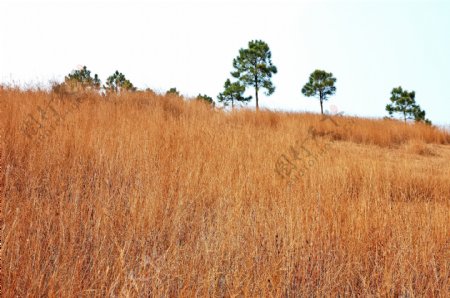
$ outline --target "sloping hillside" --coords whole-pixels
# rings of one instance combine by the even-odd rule
[[[450,135],[432,127],[386,120],[372,120],[335,116],[323,119],[320,115],[244,111],[226,112],[214,109],[200,102],[143,93],[133,93],[107,98],[90,94],[61,97],[43,92],[0,90],[2,143],[1,158],[3,237],[2,257],[3,291],[5,296],[74,296],[80,293],[87,296],[229,296],[242,295],[246,296],[381,295],[449,296],[450,271]]]

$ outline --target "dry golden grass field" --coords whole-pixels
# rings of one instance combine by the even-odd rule
[[[246,111],[224,112],[199,102],[141,92],[105,97],[90,94],[65,96],[38,91],[0,90],[1,132],[0,182],[2,229],[2,293],[4,297],[189,297],[195,296],[228,297],[298,297],[327,296],[450,297],[450,135],[434,127],[388,120],[374,120],[335,116],[323,119],[320,115]]]

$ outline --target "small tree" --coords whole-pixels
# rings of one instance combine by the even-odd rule
[[[272,55],[268,45],[264,41],[258,40],[253,40],[248,43],[248,49],[239,49],[239,55],[233,61],[233,67],[236,69],[231,74],[241,82],[243,86],[250,86],[255,88],[256,109],[259,110],[259,98],[258,96],[260,88],[265,88],[267,96],[271,95],[276,90],[271,80],[273,74],[277,74],[277,68],[272,63],[271,57]]]
[[[125,75],[120,72],[116,70],[112,75],[107,78],[106,84],[107,85],[103,87],[108,91],[116,93],[119,93],[125,91],[136,91],[137,88],[133,86],[133,84],[127,79],[126,79]]]
[[[154,96],[156,95],[156,92],[150,88],[146,88],[146,89],[141,92],[143,92],[151,95]]]
[[[310,76],[308,81],[302,89],[302,93],[306,96],[309,97],[313,96],[319,98],[320,102],[321,110],[321,114],[323,114],[323,102],[327,100],[330,96],[334,95],[336,91],[336,87],[334,85],[336,81],[336,78],[334,78],[332,73],[328,73],[322,70],[315,70]]]
[[[91,75],[91,71],[86,68],[88,67],[84,66],[81,69],[72,71],[71,73],[66,76],[64,81],[65,85],[72,89],[79,89],[86,90],[90,89],[93,90],[97,90],[100,88],[101,82],[97,74],[95,74],[93,78]]]
[[[235,101],[246,103],[250,101],[252,97],[251,96],[247,97],[243,96],[243,94],[245,91],[245,86],[244,86],[239,82],[235,82],[231,83],[230,79],[227,79],[224,85],[224,91],[218,95],[218,102],[223,103],[224,106],[228,106],[230,102],[233,110]]]
[[[172,88],[170,88],[166,93],[166,95],[171,95],[180,96],[180,94],[178,90],[174,87]]]
[[[212,98],[205,94],[204,95],[198,94],[197,98],[195,99],[201,101],[202,101],[213,106],[215,105],[215,104]]]
[[[413,114],[415,123],[416,122],[422,122],[426,124],[430,125],[432,124],[430,120],[426,118],[426,113],[425,111],[421,109],[419,105],[417,105],[414,107]]]
[[[430,120],[425,118],[426,112],[422,110],[415,100],[415,91],[409,92],[407,90],[403,90],[401,86],[400,86],[391,90],[390,104],[386,105],[386,110],[391,118],[393,117],[394,113],[401,114],[405,124],[407,120],[413,120],[417,122],[423,122],[427,124],[431,124]]]

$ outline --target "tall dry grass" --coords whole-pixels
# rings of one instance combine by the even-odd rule
[[[40,296],[78,297],[83,296],[289,296],[428,296],[449,297],[450,280],[450,135],[435,128],[392,121],[334,117],[333,121],[309,114],[298,115],[245,111],[227,113],[211,109],[202,103],[141,93],[105,98],[92,95],[81,96],[79,105],[69,96],[4,89],[0,91],[1,124],[2,266],[3,295],[7,297]],[[307,149],[297,153],[296,166],[303,169],[303,175],[290,183],[273,170],[281,154],[290,156],[300,142]],[[41,117],[42,110],[48,111],[37,136],[27,137],[22,130],[30,115]],[[50,100],[56,113],[44,107]]]

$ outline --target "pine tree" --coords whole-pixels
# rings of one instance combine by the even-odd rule
[[[166,93],[166,95],[171,95],[180,96],[180,94],[178,90],[174,87],[172,88],[170,88]]]
[[[125,75],[120,72],[116,70],[112,75],[107,78],[105,89],[110,92],[119,93],[125,91],[136,91],[137,88],[133,86],[133,84],[127,79],[126,79]]]
[[[272,63],[272,55],[268,45],[264,41],[258,40],[253,40],[248,43],[248,49],[239,49],[239,55],[233,61],[233,66],[236,70],[231,73],[233,77],[239,80],[244,87],[250,86],[255,88],[256,109],[259,110],[259,90],[262,88],[266,89],[266,95],[271,95],[276,90],[271,80],[273,74],[277,74],[277,68]]]
[[[427,124],[431,124],[431,121],[425,117],[427,113],[423,110],[422,110],[415,100],[415,91],[409,92],[405,90],[400,86],[391,90],[390,104],[386,105],[386,110],[391,118],[394,116],[394,113],[397,113],[401,115],[405,123],[408,120],[413,120],[417,122],[423,122]]]
[[[302,89],[302,93],[306,96],[309,97],[313,96],[319,98],[321,110],[321,114],[323,114],[323,102],[327,100],[330,96],[334,95],[336,91],[336,87],[334,85],[336,81],[336,78],[334,78],[332,73],[328,73],[322,70],[315,70],[310,76],[308,81]]]
[[[227,79],[224,85],[224,91],[218,95],[218,102],[223,103],[225,107],[226,106],[228,106],[231,102],[231,106],[233,110],[234,109],[235,103],[235,101],[239,102],[246,103],[250,101],[252,97],[251,96],[247,97],[243,96],[243,94],[245,91],[245,86],[244,86],[239,82],[231,82],[230,79]]]
[[[202,101],[212,106],[215,106],[215,104],[212,98],[209,96],[205,94],[204,95],[198,94],[197,98],[195,99],[201,101]]]
[[[75,70],[71,73],[66,76],[64,82],[70,88],[75,90],[79,89],[86,90],[90,89],[93,90],[97,90],[100,88],[101,82],[97,74],[95,74],[93,78],[91,75],[91,71],[87,69],[87,66],[83,66],[80,70]]]

